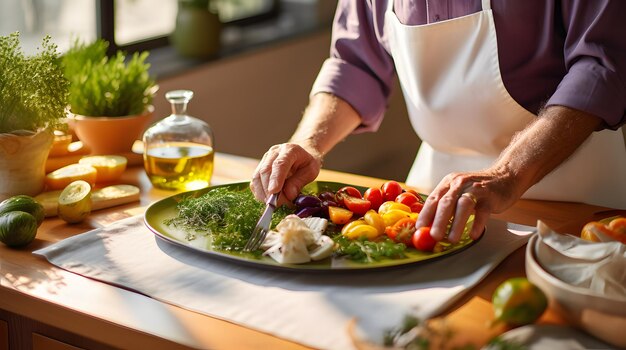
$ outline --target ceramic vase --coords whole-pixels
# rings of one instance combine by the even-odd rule
[[[183,56],[194,58],[206,58],[216,54],[220,50],[221,27],[222,25],[218,15],[208,9],[208,2],[204,1],[190,1],[178,0],[178,10],[176,18],[176,25],[170,39],[176,50]],[[198,6],[203,3],[207,3],[207,6]]]
[[[0,134],[0,201],[15,195],[21,194],[33,196],[37,195],[44,189],[45,175],[45,166],[54,137],[53,133],[49,131],[31,132],[33,131],[15,131],[17,132]]]

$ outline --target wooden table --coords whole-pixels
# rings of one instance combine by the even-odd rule
[[[176,349],[199,348],[224,349],[303,349],[303,346],[234,324],[172,306],[133,292],[79,276],[55,267],[43,259],[31,254],[31,252],[71,236],[104,226],[121,219],[142,213],[149,204],[174,193],[155,189],[150,184],[142,168],[136,166],[128,169],[119,183],[134,184],[141,188],[141,198],[139,202],[92,213],[88,220],[80,224],[69,225],[57,218],[46,219],[38,231],[36,241],[22,249],[10,249],[0,243],[0,349],[70,349],[74,346],[91,349],[127,348],[146,349]],[[493,318],[489,301],[496,286],[508,277],[524,275],[524,249],[520,248],[509,257],[493,272],[444,315],[457,331],[458,342],[484,343],[488,338],[486,323]],[[496,218],[533,226],[539,218],[559,232],[579,232],[582,225],[588,221],[610,215],[602,208],[582,204],[530,201],[520,201],[512,208]],[[257,160],[222,154],[217,154],[215,164],[214,184],[248,180],[257,164]],[[318,179],[368,186],[379,186],[384,180],[324,170]],[[564,322],[549,310],[540,322]]]

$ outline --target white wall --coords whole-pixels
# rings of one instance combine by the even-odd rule
[[[161,118],[169,114],[169,105],[163,96],[165,92],[175,89],[191,89],[196,93],[189,107],[189,114],[207,121],[214,130],[216,141],[216,151],[258,158],[272,145],[287,140],[295,128],[308,101],[308,93],[319,69],[329,52],[330,32],[325,31],[250,52],[211,62],[180,75],[159,80],[160,90],[155,100],[156,116]],[[391,101],[385,122],[377,133],[353,135],[336,147],[325,159],[324,168],[404,181],[416,152],[419,142],[410,126],[399,88],[397,88]]]

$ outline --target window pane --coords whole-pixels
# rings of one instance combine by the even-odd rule
[[[247,0],[245,1],[222,1],[218,2],[219,15],[221,22],[228,22],[268,12],[272,10],[275,0]]]
[[[157,37],[166,36],[172,32],[175,26],[175,21],[177,9],[177,0],[116,0],[115,5],[115,38],[116,44],[121,46]]]
[[[96,0],[1,0],[0,5],[0,35],[5,35],[19,30],[23,51],[28,54],[36,53],[36,48],[40,46],[42,39],[45,35],[50,35],[54,43],[58,45],[61,51],[67,50],[75,37],[87,42],[95,40],[96,36]]]

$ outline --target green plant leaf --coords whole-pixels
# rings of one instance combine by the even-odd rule
[[[7,36],[0,36],[0,91],[0,133],[4,133],[19,130],[37,131],[44,128],[58,128],[65,115],[65,109],[67,105],[69,83],[63,74],[63,70],[59,63],[59,54],[56,46],[51,40],[50,36],[44,37],[37,53],[31,56],[27,56],[21,51],[19,33],[18,31]]]
[[[105,56],[109,44],[102,39],[89,44],[82,43],[76,39],[70,49],[62,58],[65,73],[70,82],[70,91],[69,102],[73,113],[85,116],[104,116],[111,117],[141,114],[152,102],[156,87],[155,81],[149,74],[150,65],[146,61],[149,52],[134,53],[129,59],[124,52],[119,51],[112,57]]]

